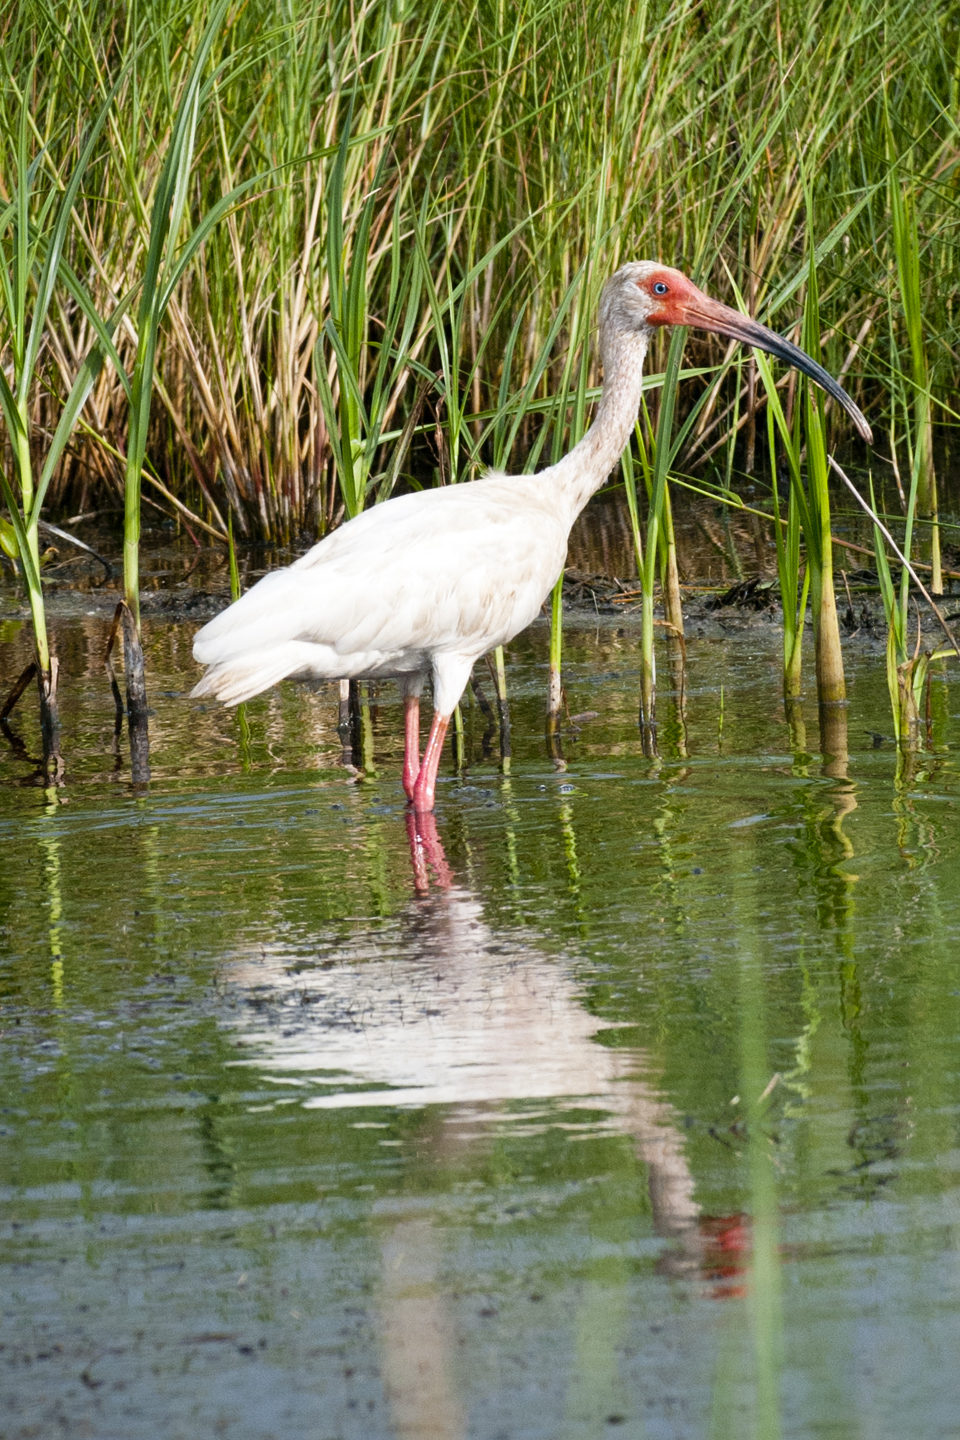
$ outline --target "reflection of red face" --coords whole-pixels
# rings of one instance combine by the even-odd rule
[[[749,1290],[745,1282],[751,1251],[750,1217],[740,1213],[724,1217],[702,1217],[699,1226],[704,1243],[704,1255],[700,1270],[705,1281],[713,1282],[708,1292],[713,1299],[743,1298]]]

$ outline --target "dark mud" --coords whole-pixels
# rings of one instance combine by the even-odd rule
[[[686,636],[706,639],[749,634],[770,634],[781,629],[781,609],[777,583],[768,576],[749,576],[729,587],[686,586],[682,597]],[[640,596],[636,582],[569,568],[565,576],[564,612],[575,626],[621,627],[626,635],[640,632]],[[216,584],[172,579],[162,588],[143,588],[140,611],[145,619],[171,623],[206,623],[230,604],[228,577]],[[840,590],[838,604],[843,646],[872,654],[886,646],[886,623],[878,586],[856,576],[850,583],[850,597]],[[47,610],[52,620],[99,616],[109,626],[120,593],[116,586],[105,584],[92,588],[62,580],[47,590]],[[919,596],[914,602],[914,625],[919,624],[920,643],[925,649],[943,643],[943,631],[925,601]],[[0,620],[29,620],[29,606],[14,591],[0,592]],[[947,595],[942,606],[949,621],[960,622],[960,602]],[[655,605],[657,621],[663,623],[662,606]],[[545,604],[540,623],[546,623],[549,609]],[[213,550],[209,557],[215,564],[221,557]],[[253,572],[250,583],[266,570]]]
[[[751,516],[687,500],[677,515],[677,540],[687,634],[704,638],[766,632],[780,626],[780,603],[775,571],[775,552],[768,525]],[[621,499],[615,495],[595,500],[573,528],[563,603],[573,622],[619,623],[630,634],[639,623],[640,598],[628,519]],[[144,531],[141,606],[143,616],[171,623],[206,622],[230,603],[227,549],[210,543],[199,547],[167,523]],[[63,534],[46,536],[49,558],[44,571],[51,617],[111,616],[119,594],[120,540],[110,516],[95,515],[72,530],[101,557],[70,548]],[[870,536],[864,525],[848,522],[840,526],[859,550],[835,549],[835,581],[844,645],[870,652],[885,645],[886,625],[876,576],[869,559]],[[294,548],[240,547],[238,558],[244,590],[269,570],[288,563],[310,547],[306,540]],[[0,619],[29,618],[25,599],[17,597],[10,566],[0,576]],[[914,605],[923,647],[941,643],[942,630],[919,594]],[[949,579],[942,609],[960,621],[960,580]],[[944,554],[947,567],[960,561],[948,544]]]

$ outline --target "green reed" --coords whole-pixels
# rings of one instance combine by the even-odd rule
[[[898,166],[892,164],[889,175],[889,192],[894,262],[910,358],[912,401],[903,403],[910,456],[911,494],[915,494],[914,513],[924,530],[923,549],[930,562],[932,571],[931,590],[936,595],[943,593],[936,476],[933,452],[932,391],[923,312],[921,248],[916,205],[916,186],[908,175],[906,184]]]
[[[0,99],[0,140],[10,157],[40,154],[63,230],[35,230],[35,277],[55,233],[64,264],[42,312],[30,371],[16,372],[19,330],[13,318],[0,333],[6,374],[17,372],[18,422],[7,430],[11,474],[44,433],[59,433],[63,395],[74,409],[44,486],[48,509],[125,499],[125,595],[135,617],[141,487],[157,506],[222,539],[231,514],[239,532],[284,543],[313,538],[400,488],[471,478],[490,464],[527,471],[565,452],[582,433],[601,377],[590,337],[600,283],[622,260],[651,256],[682,264],[717,296],[746,295],[749,309],[782,330],[798,321],[797,296],[806,293],[807,332],[879,425],[907,425],[911,468],[921,477],[918,513],[938,555],[931,424],[956,368],[958,259],[950,236],[958,123],[950,9],[874,5],[725,0],[706,27],[694,7],[652,0],[627,10],[603,0],[586,28],[569,0],[529,0],[509,14],[471,0],[414,7],[405,0],[320,0],[304,9],[203,0],[188,12],[146,1],[128,16],[28,0],[0,24],[5,66],[19,85]],[[682,632],[667,470],[698,471],[722,450],[727,474],[752,466],[759,411],[773,389],[715,337],[692,334],[668,393],[678,435],[649,450],[648,540],[643,551],[645,703],[653,716],[653,585],[658,569],[669,625]],[[806,582],[813,601],[820,699],[842,706],[843,684],[831,580],[826,450],[849,431],[834,411],[801,392],[802,431],[790,426],[790,445],[807,445],[807,524],[797,480],[778,557],[790,613],[785,630],[785,694],[797,694]],[[12,514],[5,547],[17,548],[39,627],[39,567]],[[560,598],[554,596],[553,714],[559,705],[562,640]],[[106,110],[106,144],[87,149],[89,129]],[[15,100],[33,74],[29,120]],[[814,212],[821,243],[803,239]],[[68,176],[85,175],[65,206]],[[19,212],[3,199],[8,232]],[[869,328],[886,303],[888,327]],[[800,581],[800,531],[808,560]]]
[[[668,471],[676,449],[673,433],[674,415],[686,333],[682,328],[673,331],[661,391],[655,443],[650,460],[641,442],[640,455],[647,483],[648,501],[645,539],[641,548],[639,530],[635,524],[634,537],[641,584],[641,674],[640,719],[645,755],[657,754],[656,729],[656,673],[654,639],[654,589],[658,560],[666,551],[672,537],[672,521],[668,530],[665,521],[669,514]],[[631,477],[627,482],[631,495],[630,506],[632,520],[636,515],[636,500]],[[666,566],[661,568],[661,588],[664,595],[668,593]],[[629,463],[624,473],[629,475]],[[673,554],[675,571],[675,545]]]
[[[822,230],[854,216],[823,277],[823,302],[840,356],[891,275],[879,275],[876,258],[892,231],[885,198],[884,106],[895,132],[912,135],[913,206],[939,299],[922,293],[926,320],[952,345],[954,273],[945,188],[957,135],[946,6],[920,13],[861,1],[845,9],[727,0],[708,28],[686,7],[600,5],[586,30],[566,0],[532,0],[504,27],[473,1],[416,8],[378,0],[361,10],[328,0],[296,15],[263,4],[236,12],[211,40],[209,89],[190,121],[193,158],[185,206],[202,216],[238,186],[262,177],[176,278],[154,349],[158,401],[145,436],[153,499],[219,530],[228,507],[244,533],[317,535],[336,518],[343,480],[355,506],[364,480],[381,476],[375,495],[409,478],[430,483],[428,433],[439,423],[450,472],[499,459],[519,469],[537,437],[535,411],[519,416],[507,454],[488,430],[490,412],[524,394],[536,405],[557,395],[568,333],[562,325],[538,382],[529,386],[572,280],[583,267],[602,277],[623,259],[651,255],[695,266],[708,289],[729,294],[725,265],[756,311],[777,322],[804,273],[796,232],[806,206],[801,168],[805,158]],[[177,127],[195,45],[216,11],[210,3],[171,15],[148,2],[124,28],[110,11],[65,17],[46,0],[32,0],[3,32],[10,73],[22,75],[51,16],[62,38],[55,60],[44,58],[38,125],[62,174],[81,136],[46,129],[47,114],[85,113],[107,79],[124,73],[105,150],[77,202],[67,247],[100,301],[126,294],[150,261],[152,204]],[[128,399],[113,368],[97,382],[90,432],[60,458],[49,499],[54,506],[115,483],[108,444],[127,427]],[[747,436],[757,417],[725,371],[687,444],[687,465],[696,464],[727,431],[726,410]],[[63,306],[47,364],[61,394],[71,388],[90,322],[78,306]],[[847,377],[854,392],[883,416],[891,343],[874,331]],[[131,324],[117,340],[129,370],[148,340]],[[47,424],[54,389],[36,383],[31,399],[35,424]],[[698,361],[723,355],[718,341],[692,339]],[[704,387],[687,381],[677,400],[683,417]],[[15,135],[15,116],[0,105],[0,131]]]
[[[802,518],[806,509],[800,466],[802,446],[799,430],[799,406],[795,412],[795,422],[792,430],[787,424],[768,357],[758,350],[756,358],[767,400],[767,436],[772,475],[772,489],[777,567],[783,614],[783,692],[790,722],[793,727],[796,707],[801,691],[802,646],[810,581],[810,568],[801,565]],[[786,524],[782,527],[776,469],[777,437],[779,432],[789,474]]]
[[[795,748],[801,749],[802,724],[797,703],[800,692],[802,643],[808,594],[814,631],[816,683],[821,725],[821,749],[836,758],[846,754],[845,681],[833,576],[833,550],[825,406],[822,392],[803,378],[797,385],[798,400],[792,426],[788,425],[769,358],[757,351],[756,360],[767,403],[767,429],[771,468],[778,573],[783,607],[783,690],[788,722],[795,737]],[[816,249],[809,245],[802,327],[802,346],[814,360],[821,355],[821,314]],[[781,528],[775,464],[777,433],[787,461],[790,485],[785,529]],[[801,579],[801,537],[805,563]]]
[[[886,674],[895,734],[901,753],[916,751],[920,743],[920,705],[931,662],[955,655],[960,659],[960,644],[946,617],[920,578],[910,558],[914,535],[914,523],[919,486],[918,473],[914,471],[906,512],[902,549],[877,511],[872,474],[869,478],[870,500],[869,504],[834,459],[830,456],[830,466],[873,521],[874,551],[888,631],[886,653]],[[910,584],[911,580],[934,614],[947,643],[933,649],[922,649],[922,636],[918,608],[916,639],[910,654],[909,617]],[[899,585],[894,582],[888,546],[902,567]]]
[[[560,401],[553,416],[551,461],[555,463],[561,458],[564,450],[578,443],[587,427],[588,389],[590,370],[590,337],[596,293],[596,282],[587,274],[576,294],[571,310],[570,337],[565,365],[560,380]],[[562,571],[555,584],[551,598],[551,630],[547,708],[548,737],[556,738],[563,695],[561,672],[562,658],[563,576]],[[543,426],[543,440],[548,432],[548,426]],[[526,468],[532,468],[530,456]]]
[[[62,269],[66,269],[65,251],[73,209],[113,97],[108,95],[84,137],[71,169],[63,176],[53,169],[36,134],[34,116],[36,67],[33,63],[19,81],[8,71],[10,115],[16,122],[15,132],[6,134],[13,193],[0,214],[0,316],[6,336],[11,379],[0,368],[0,403],[12,461],[11,476],[0,466],[0,485],[10,518],[4,529],[4,550],[17,562],[30,604],[46,761],[59,756],[59,713],[57,699],[57,662],[48,640],[39,548],[39,521],[47,491],[100,362],[98,356],[88,356],[79,367],[68,398],[59,405],[59,417],[38,475],[34,457],[32,413],[49,319]]]

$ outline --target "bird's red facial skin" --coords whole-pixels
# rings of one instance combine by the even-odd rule
[[[646,315],[646,323],[653,327],[683,324],[686,307],[695,294],[699,293],[689,280],[678,271],[665,267],[638,282],[638,288],[650,298],[654,308]]]

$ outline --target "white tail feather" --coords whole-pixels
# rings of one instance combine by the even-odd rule
[[[206,625],[195,635],[193,648],[195,660],[206,665],[220,666],[228,661],[265,651],[279,642],[293,639],[302,623],[302,601],[297,593],[305,588],[287,568],[266,575],[249,591]]]
[[[290,643],[274,647],[270,652],[258,652],[212,664],[207,672],[191,692],[191,697],[213,696],[227,705],[235,705],[250,699],[303,668],[303,646]]]

